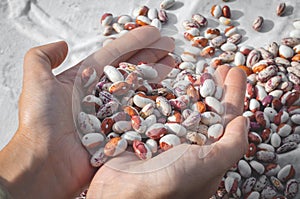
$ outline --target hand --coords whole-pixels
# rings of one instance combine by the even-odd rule
[[[92,66],[96,68],[98,75],[102,73],[103,66],[110,64],[114,65],[120,61],[129,61],[135,63],[144,60],[146,55],[148,61],[154,62],[169,63],[171,58],[166,57],[167,53],[173,50],[174,46],[172,39],[165,37],[161,37],[158,31],[152,27],[145,27],[132,31],[91,55],[86,60],[57,76],[53,75],[52,70],[61,64],[67,55],[68,50],[66,42],[60,42],[34,48],[27,53],[24,60],[24,70],[23,87],[19,104],[19,127],[15,135],[11,141],[0,153],[0,183],[4,185],[14,198],[72,198],[86,186],[91,180],[96,170],[91,167],[89,161],[90,157],[88,153],[81,144],[80,138],[77,133],[73,119],[72,100],[79,100],[83,97],[82,94],[81,85],[74,85],[75,78],[81,74],[80,72],[84,66]]]
[[[138,160],[134,153],[124,153],[110,160],[100,168],[94,177],[88,190],[87,198],[172,198],[208,198],[214,194],[225,172],[239,160],[247,150],[248,141],[247,136],[249,125],[249,120],[241,116],[243,109],[243,102],[245,93],[246,79],[244,72],[237,68],[231,68],[224,66],[220,66],[216,72],[218,82],[225,90],[224,103],[227,108],[225,118],[226,131],[220,140],[209,146],[203,146],[183,144],[175,147],[147,161]]]

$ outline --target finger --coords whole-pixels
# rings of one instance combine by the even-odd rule
[[[216,81],[217,85],[219,85],[223,87],[225,80],[229,70],[230,70],[230,67],[226,65],[222,65],[218,67],[217,68],[214,74],[215,76]]]
[[[173,69],[176,65],[174,58],[168,55],[164,57],[157,62],[157,63],[166,65],[172,67]]]
[[[36,47],[29,50],[26,54],[24,60],[24,80],[27,79],[35,79],[39,80],[47,78],[52,79],[54,76],[52,72],[52,68],[53,69],[60,65],[64,60],[67,55],[68,51],[68,47],[66,43],[67,42],[61,41],[59,42],[53,43],[42,46]]]
[[[173,163],[178,161],[188,150],[191,145],[183,144],[185,145],[180,145],[173,148],[167,151],[149,159],[146,161],[141,161],[134,152],[131,152],[127,151],[115,158],[113,158],[106,162],[102,167],[102,169],[107,169],[107,168],[119,171],[121,171],[124,173],[135,173],[135,174],[139,173],[139,174],[152,172],[157,171],[169,166]]]
[[[157,61],[157,63],[152,63],[148,65],[150,65],[154,68],[155,68],[158,73],[158,77],[154,79],[150,80],[149,81],[149,82],[154,83],[159,83],[167,77],[167,76],[175,66],[175,61],[172,57],[168,55]]]
[[[81,64],[83,67],[88,66],[96,67],[95,68],[98,74],[102,74],[104,66],[110,64],[119,58],[120,59],[126,60],[138,51],[148,46],[156,41],[160,38],[160,33],[157,28],[149,26],[138,28],[131,31],[119,38],[111,42],[107,45],[88,57]]]
[[[241,116],[239,116],[231,121],[227,126],[225,132],[223,136],[219,141],[214,144],[213,152],[214,156],[213,157],[216,162],[216,165],[219,164],[220,168],[229,168],[233,165],[246,153],[248,146],[248,140],[247,136],[249,127],[249,119],[245,117]]]
[[[242,114],[243,112],[244,104],[244,100],[246,85],[246,76],[244,72],[240,69],[236,67],[229,69],[226,78],[224,82],[224,94],[225,92],[223,104],[225,108],[226,113],[224,118],[225,120],[225,125],[229,122],[234,118]]]
[[[131,31],[119,38],[111,42],[107,45],[94,53],[79,63],[67,70],[59,74],[58,77],[61,81],[68,82],[74,82],[76,77],[81,77],[81,72],[87,67],[93,67],[96,69],[98,76],[101,76],[103,72],[103,67],[106,65],[116,65],[117,62],[124,61],[131,57],[141,49],[151,44],[160,38],[160,33],[156,28],[152,27],[141,27]]]
[[[218,188],[225,174],[225,172],[222,173],[222,174],[216,177],[210,177],[212,178],[208,181],[207,182],[205,186],[204,186],[202,190],[207,190],[203,193],[203,197],[204,199],[204,194],[205,194],[206,197],[205,198],[209,198],[217,192],[215,191],[219,189]]]
[[[174,40],[169,37],[163,37],[161,38],[146,48],[140,51],[139,52],[128,59],[127,62],[135,64],[139,64],[137,63],[142,62],[152,63],[156,62],[166,56],[169,52],[173,51],[175,47]]]
[[[157,64],[151,64],[151,65],[158,73],[158,74],[157,78],[149,80],[149,82],[154,83],[159,83],[163,80],[164,80],[166,76],[170,73],[173,68],[172,66],[171,68],[171,66],[159,63],[155,63]]]

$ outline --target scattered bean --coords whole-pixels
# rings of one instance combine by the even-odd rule
[[[207,19],[201,13],[195,13],[190,20],[184,20],[182,24],[185,30],[184,36],[196,50],[185,49],[180,56],[173,54],[177,67],[158,85],[149,84],[147,80],[156,79],[158,71],[150,69],[147,64],[119,64],[119,69],[109,65],[104,68],[104,76],[97,82],[99,78],[95,70],[90,67],[84,70],[82,74],[82,86],[87,89],[86,97],[82,101],[83,112],[78,115],[78,126],[83,135],[82,142],[87,148],[100,147],[91,159],[91,164],[97,167],[102,165],[109,156],[116,156],[122,153],[128,147],[132,147],[137,156],[142,160],[146,160],[183,142],[201,145],[207,144],[208,140],[213,141],[219,139],[223,135],[222,115],[225,109],[220,102],[223,92],[222,88],[217,86],[212,78],[208,77],[218,66],[225,64],[238,66],[247,73],[248,88],[245,98],[244,116],[250,117],[251,127],[248,136],[250,143],[248,153],[237,163],[238,171],[234,174],[226,173],[223,180],[224,185],[220,185],[218,194],[230,197],[257,198],[268,198],[280,195],[290,198],[294,197],[298,191],[298,182],[293,178],[295,174],[291,166],[281,168],[277,163],[277,154],[287,152],[296,148],[300,141],[299,114],[299,94],[300,72],[299,57],[300,33],[300,21],[296,20],[292,22],[296,29],[289,32],[288,37],[283,38],[280,43],[272,42],[265,48],[256,48],[239,44],[242,38],[236,26],[227,26],[223,33],[220,29],[208,27],[202,32],[202,28],[209,25]],[[131,30],[139,26],[152,25],[160,29],[168,20],[166,9],[171,8],[176,2],[172,0],[163,0],[160,5],[160,10],[144,6],[138,7],[134,10],[133,17],[125,15],[118,16],[115,24],[111,13],[105,13],[101,18],[101,23],[104,29],[104,35],[110,35],[114,31],[121,34],[122,30]],[[229,6],[213,5],[210,11],[212,16],[218,19],[222,25],[231,25],[231,12]],[[252,24],[253,29],[257,31],[262,30],[264,19],[260,15]],[[283,16],[286,9],[285,3],[279,3],[276,12],[278,16]],[[211,62],[207,62],[200,57],[212,58]],[[109,38],[105,44],[115,38]]]

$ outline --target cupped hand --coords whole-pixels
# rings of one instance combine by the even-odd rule
[[[99,169],[92,181],[87,194],[87,198],[103,198],[107,199],[112,198],[174,198],[205,198],[209,198],[216,190],[225,172],[239,160],[247,150],[248,144],[247,136],[249,125],[249,121],[241,115],[243,111],[243,101],[245,93],[246,80],[246,76],[243,71],[237,68],[230,68],[226,66],[220,66],[216,71],[215,75],[217,79],[218,84],[224,88],[225,94],[223,102],[226,108],[226,113],[224,117],[224,123],[226,127],[223,137],[218,141],[211,145],[205,146],[182,144],[171,149],[149,160],[145,161],[139,160],[134,153],[124,153],[110,160]]]
[[[68,50],[66,42],[60,42],[34,48],[27,53],[24,60],[24,71],[23,86],[19,104],[19,128],[11,142],[1,151],[0,156],[1,165],[0,172],[0,183],[5,186],[14,198],[72,198],[86,186],[91,180],[96,170],[91,167],[89,161],[90,157],[88,153],[81,144],[80,139],[76,130],[73,115],[72,100],[80,100],[82,97],[82,85],[74,85],[74,80],[81,74],[81,70],[86,66],[93,66],[100,75],[104,66],[108,64],[114,65],[120,61],[127,61],[135,63],[144,60],[147,56],[147,60],[153,62],[170,63],[170,58],[166,57],[168,52],[173,50],[174,46],[172,39],[165,37],[161,37],[158,30],[152,27],[144,27],[132,31],[117,39],[87,58],[82,62],[57,76],[53,75],[52,70],[61,64],[67,55]]]

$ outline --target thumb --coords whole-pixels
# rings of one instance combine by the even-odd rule
[[[248,148],[248,139],[249,119],[245,117],[241,116],[234,118],[231,122],[230,121],[227,125],[225,132],[223,136],[219,141],[215,143],[214,149],[218,151],[214,154],[216,154],[218,162],[222,168],[229,168],[233,166],[246,152]]]
[[[57,42],[37,47],[35,47],[29,50],[26,54],[24,60],[24,80],[28,79],[33,80],[31,79],[38,80],[53,79],[54,77],[52,70],[53,69],[60,65],[64,60],[68,52],[68,47],[66,42],[62,41],[58,42]]]

